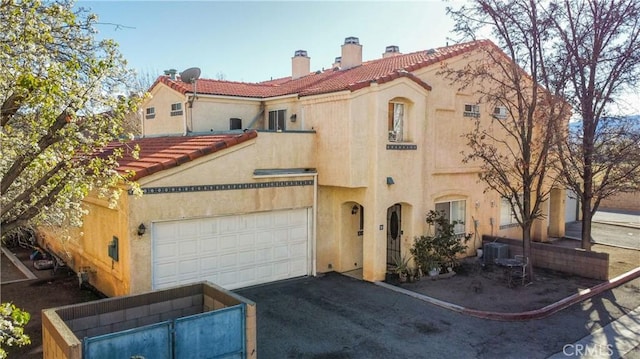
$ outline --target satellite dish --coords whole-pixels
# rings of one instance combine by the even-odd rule
[[[181,81],[188,83],[192,83],[199,79],[201,72],[200,68],[194,67],[185,70],[179,74],[180,76]]]

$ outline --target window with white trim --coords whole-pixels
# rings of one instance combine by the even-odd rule
[[[499,119],[506,119],[507,117],[507,108],[504,106],[496,106],[495,108],[494,106],[494,110],[493,114],[494,118]]]
[[[268,124],[268,129],[275,131],[285,131],[285,122],[286,110],[282,109],[284,110],[279,110],[269,111]]]
[[[519,223],[515,214],[514,213],[513,208],[508,198],[502,197],[500,205],[500,225],[501,227],[505,226],[509,226],[514,225]],[[520,196],[522,200],[522,195],[520,195]]]
[[[147,119],[151,119],[155,118],[155,107],[149,107],[145,109],[145,118]]]
[[[183,114],[182,105],[182,103],[175,103],[171,104],[171,109],[170,116],[178,116]]]
[[[466,200],[454,200],[456,201],[440,202],[435,204],[435,208],[437,212],[443,212],[445,217],[449,220],[449,223],[453,223],[456,222],[454,229],[455,234],[465,234],[466,232],[465,222],[466,216]]]
[[[391,142],[403,142],[403,132],[405,109],[405,104],[398,102],[389,102],[388,109],[388,132],[389,130],[388,140]]]
[[[480,106],[476,104],[465,104],[464,107],[464,111],[463,113],[464,117],[473,117],[477,118],[480,117]]]

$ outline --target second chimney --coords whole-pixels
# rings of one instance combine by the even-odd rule
[[[310,72],[310,59],[307,55],[307,51],[303,50],[297,50],[292,58],[292,79],[296,79],[308,75]]]
[[[347,69],[362,65],[362,45],[359,44],[359,39],[356,37],[346,37],[344,43],[341,48],[342,52],[341,61],[341,65],[340,63],[342,69]]]
[[[391,57],[401,55],[401,54],[399,51],[399,47],[395,45],[389,45],[391,46],[387,46],[384,53],[383,54],[383,58]]]

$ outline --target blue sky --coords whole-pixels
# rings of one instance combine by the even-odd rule
[[[249,2],[239,1],[228,2],[206,1],[187,2],[171,1],[78,1],[75,7],[84,7],[98,15],[101,23],[117,24],[122,26],[102,24],[97,26],[100,37],[111,38],[120,44],[121,51],[133,69],[157,75],[170,68],[181,71],[189,67],[201,67],[203,78],[215,78],[220,72],[230,81],[257,82],[291,75],[291,58],[296,50],[306,50],[311,60],[311,70],[318,70],[330,67],[335,57],[340,56],[340,47],[348,36],[359,37],[364,60],[379,58],[387,45],[397,45],[403,53],[445,46],[454,24],[446,14],[446,6],[457,6],[457,2],[427,1],[402,2],[396,1],[379,2],[309,1],[284,2],[266,1]]]

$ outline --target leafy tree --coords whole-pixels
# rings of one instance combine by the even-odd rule
[[[73,10],[71,1],[63,0],[42,2],[37,0],[2,0],[0,7],[0,140],[3,154],[0,160],[1,220],[4,235],[21,226],[37,224],[78,224],[83,213],[81,201],[90,191],[97,191],[115,201],[120,192],[116,185],[126,179],[115,171],[121,150],[95,157],[94,154],[110,142],[124,135],[122,124],[125,114],[135,109],[137,98],[126,96],[126,88],[131,83],[132,75],[113,40],[95,40],[97,17],[82,10]]]
[[[24,332],[24,326],[30,321],[30,314],[21,310],[10,303],[2,303],[0,306],[0,359],[6,358],[7,354],[5,350],[6,347],[15,346],[22,346],[30,344],[30,338]]]
[[[545,56],[554,62],[550,70],[551,84],[571,102],[575,116],[579,119],[578,125],[558,148],[566,185],[577,194],[581,202],[582,224],[582,249],[591,249],[591,221],[602,200],[615,194],[640,191],[640,117],[628,116],[631,109],[624,104],[624,91],[637,92],[640,76],[640,3],[636,0],[614,1],[552,1],[544,10],[553,27],[552,31],[554,42]]]
[[[532,227],[535,221],[543,217],[541,206],[549,197],[550,192],[558,176],[551,168],[555,158],[552,153],[558,132],[568,117],[567,104],[557,94],[546,90],[547,68],[546,60],[540,56],[549,37],[544,35],[551,24],[540,20],[533,1],[521,1],[476,0],[468,3],[456,10],[449,8],[448,12],[455,21],[455,32],[465,38],[475,39],[478,34],[490,30],[498,45],[486,41],[477,49],[478,56],[470,56],[466,66],[460,67],[446,67],[442,72],[463,89],[469,88],[479,96],[478,102],[489,105],[493,118],[476,117],[473,130],[465,134],[469,150],[463,153],[465,162],[477,163],[481,169],[480,178],[489,188],[508,200],[514,216],[522,230],[523,254],[531,258]],[[528,272],[533,279],[533,262],[529,261]]]

